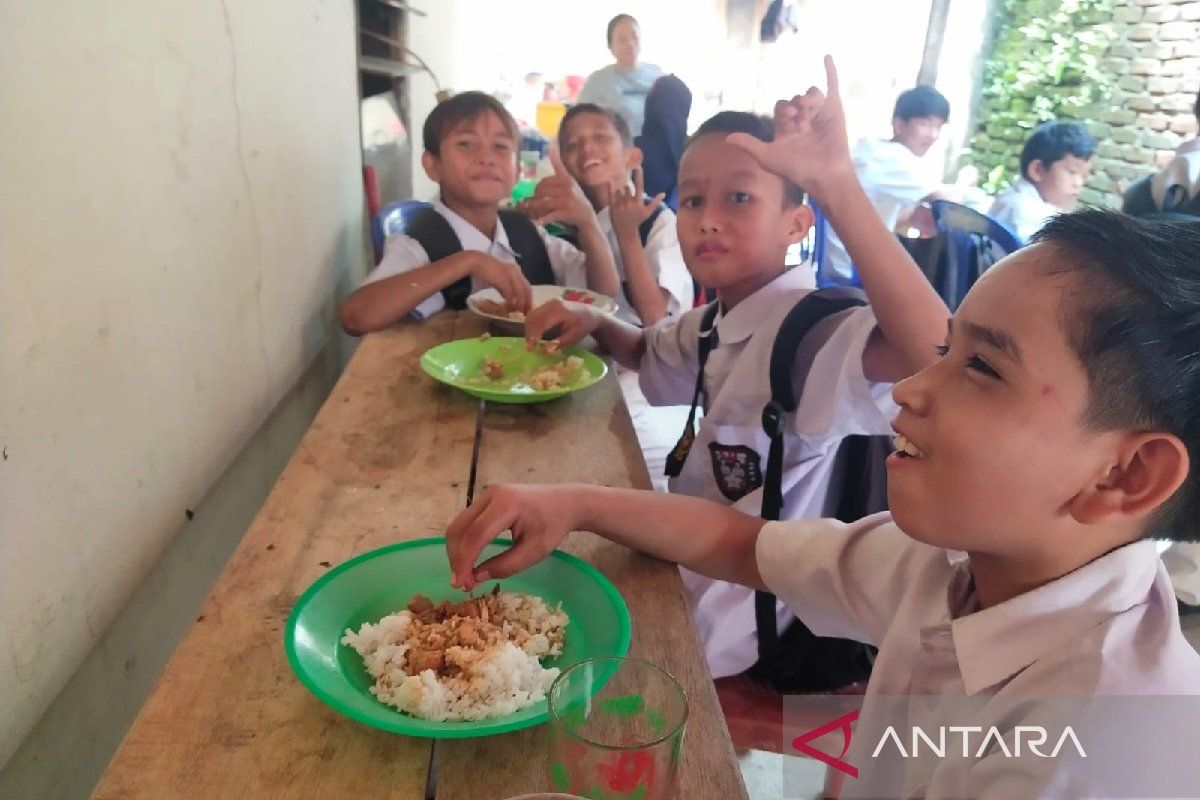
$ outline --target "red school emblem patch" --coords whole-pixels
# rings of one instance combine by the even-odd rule
[[[756,451],[745,445],[723,445],[713,441],[708,446],[710,450],[715,481],[722,494],[728,499],[735,502],[756,489],[762,486],[762,474],[760,466],[760,456]]]

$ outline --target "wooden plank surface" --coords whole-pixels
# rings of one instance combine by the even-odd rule
[[[357,554],[402,539],[439,534],[463,505],[474,436],[476,402],[428,379],[419,369],[418,356],[433,344],[479,333],[479,323],[445,313],[419,326],[406,325],[365,338],[227,566],[92,795],[103,800],[186,798],[303,798],[358,797],[424,800],[431,743],[375,730],[340,716],[307,692],[289,669],[282,643],[284,624],[298,595],[329,568]]]
[[[615,584],[629,606],[634,629],[630,654],[660,665],[679,680],[689,697],[689,717],[676,797],[682,798],[747,798],[746,792],[675,566],[633,552],[588,533],[576,532],[569,536],[563,548],[595,566]],[[548,484],[570,482],[648,489],[651,485],[615,375],[611,372],[599,385],[551,403],[523,406],[488,404],[478,463],[478,491],[489,483],[518,482]],[[437,800],[493,800],[551,788],[547,768],[547,726],[494,737],[443,742],[440,746],[437,788]]]

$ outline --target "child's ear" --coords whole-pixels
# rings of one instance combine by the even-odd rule
[[[1116,462],[1109,464],[1105,473],[1068,503],[1068,511],[1074,519],[1082,524],[1092,524],[1124,518],[1130,520],[1147,517],[1169,499],[1188,477],[1189,461],[1186,447],[1176,436],[1160,432],[1129,434],[1121,444]]]
[[[788,210],[787,217],[786,244],[790,246],[798,243],[804,240],[814,223],[815,219],[811,206],[802,203]]]
[[[438,158],[428,151],[424,151],[422,155],[421,162],[425,172],[429,179],[436,183],[440,183],[440,163]]]
[[[1039,159],[1035,159],[1028,164],[1027,171],[1028,179],[1036,185],[1044,181],[1048,174],[1047,166]]]
[[[642,150],[635,146],[630,146],[625,149],[625,167],[628,172],[642,165],[644,160],[644,154]]]

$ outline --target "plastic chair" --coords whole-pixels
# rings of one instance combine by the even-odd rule
[[[946,249],[944,261],[934,278],[934,287],[952,311],[956,309],[971,286],[986,269],[999,260],[1022,246],[1018,238],[1007,227],[988,216],[963,205],[943,200],[935,200],[930,203],[937,230],[946,237]]]
[[[832,277],[827,273],[826,256],[829,224],[820,207],[810,199],[808,204],[814,213],[813,238],[811,249],[811,253],[816,272],[816,280],[818,288],[827,288],[833,286],[848,286],[861,288],[861,281],[854,266],[850,265],[850,277],[848,281],[840,276]]]
[[[387,236],[404,232],[415,214],[424,209],[432,206],[426,201],[411,199],[402,201],[395,201],[384,206],[371,222],[371,234],[377,263],[381,260]]]

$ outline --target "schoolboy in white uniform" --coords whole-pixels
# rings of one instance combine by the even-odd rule
[[[426,151],[421,160],[430,178],[438,182],[441,196],[433,208],[457,238],[458,247],[431,263],[430,255],[418,240],[408,235],[389,236],[382,261],[359,289],[346,298],[338,314],[345,331],[357,336],[387,327],[410,315],[423,320],[446,306],[445,292],[469,278],[469,294],[489,286],[497,288],[511,309],[526,312],[531,306],[530,282],[522,270],[499,211],[499,203],[509,195],[516,180],[517,127],[513,118],[496,99],[479,92],[464,92],[438,104],[422,127]],[[539,218],[535,234],[549,261],[549,276],[555,284],[584,287],[611,296],[620,288],[610,250],[587,200],[554,154],[556,174],[540,182],[535,193]],[[541,225],[553,220],[569,221],[579,229],[579,249],[546,233]],[[531,223],[516,219],[527,231]]]
[[[597,214],[598,224],[612,250],[621,287],[616,296],[618,318],[630,324],[649,328],[670,317],[677,317],[692,307],[693,281],[682,256],[676,232],[676,214],[662,202],[663,196],[645,199],[641,169],[641,151],[633,145],[627,122],[616,111],[588,103],[573,105],[560,124],[558,139],[563,162],[570,175],[580,184]],[[618,368],[618,378],[654,488],[666,491],[665,461],[687,416],[686,407],[650,405],[639,387],[636,371]]]
[[[1032,722],[1049,697],[1088,699],[1156,694],[1183,705],[1200,696],[1200,657],[1182,635],[1167,576],[1151,539],[1195,540],[1200,494],[1200,419],[1193,401],[1198,392],[1200,283],[1191,264],[1200,242],[1195,231],[1094,209],[1053,219],[1034,243],[992,268],[970,291],[944,335],[941,360],[895,386],[897,450],[888,460],[890,511],[847,525],[830,520],[764,521],[699,499],[593,487],[490,487],[446,532],[453,584],[470,590],[481,580],[505,578],[546,557],[571,530],[586,530],[707,575],[775,592],[819,634],[857,637],[880,646],[864,705],[888,695],[981,699],[981,711],[969,724],[1006,731]],[[881,797],[1112,797],[1111,764],[1061,758],[1044,759],[1030,775],[1019,771],[994,748],[957,757],[909,762]],[[1195,774],[1195,760],[1162,760],[1152,737],[1124,736],[1111,718],[1088,732],[1118,739],[1126,773],[1150,784],[1150,771]],[[797,163],[787,155],[831,152],[834,136],[798,135],[756,153],[776,170]],[[829,99],[814,115],[811,130],[844,131],[832,72]],[[514,548],[476,565],[480,552],[505,527],[521,533]],[[1188,747],[1195,743],[1200,721],[1176,719],[1166,735]],[[812,181],[821,201],[831,197],[828,186],[798,166],[793,173]],[[862,767],[872,764],[859,736],[849,757]],[[1175,331],[1170,348],[1142,334],[1146,330]]]
[[[800,189],[766,170],[744,149],[726,141],[732,135],[761,144],[774,138],[769,124],[752,114],[723,111],[700,127],[690,141],[680,164],[678,235],[690,271],[703,285],[717,287],[724,311],[716,325],[718,340],[705,368],[705,417],[672,488],[757,512],[766,453],[760,419],[769,391],[766,366],[777,326],[799,298],[812,290],[811,274],[799,268],[784,272],[786,248],[805,237],[812,218]],[[862,260],[871,307],[848,311],[810,369],[801,407],[790,421],[785,449],[784,512],[787,519],[820,512],[837,444],[846,433],[887,433],[889,416],[888,381],[907,376],[934,357],[929,348],[918,345],[932,335],[928,320],[947,317],[945,306],[895,239],[853,205],[828,209],[831,218],[845,229],[856,258]],[[606,318],[581,305],[551,302],[535,310],[527,321],[527,335],[535,340],[542,331],[562,325],[561,341],[568,344],[590,333],[622,364],[638,367],[643,388],[652,403],[690,402],[697,379],[700,308],[674,322],[643,330]],[[737,674],[758,661],[753,590],[684,574],[713,676]],[[775,124],[783,131],[794,123],[794,109],[782,104]],[[854,199],[867,202],[856,182]]]

